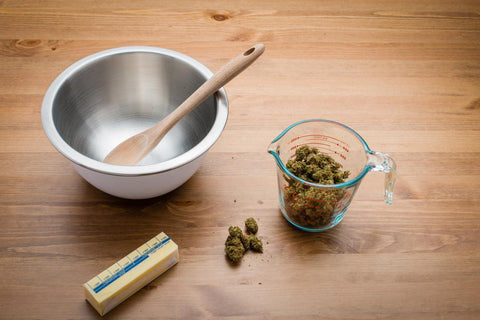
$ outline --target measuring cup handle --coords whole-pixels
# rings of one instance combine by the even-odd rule
[[[397,169],[396,164],[393,158],[387,154],[379,152],[371,151],[368,154],[368,164],[372,171],[380,171],[386,173],[385,180],[385,190],[384,199],[387,204],[391,205],[393,198],[393,191],[396,180],[396,173]]]

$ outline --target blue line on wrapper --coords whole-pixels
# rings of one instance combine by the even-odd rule
[[[168,236],[165,239],[158,243],[137,258],[131,263],[125,267],[120,271],[114,274],[110,277],[104,281],[103,281],[93,288],[92,288],[95,293],[98,293],[105,288],[138,265],[148,258],[150,254],[154,252],[160,248],[171,239]]]

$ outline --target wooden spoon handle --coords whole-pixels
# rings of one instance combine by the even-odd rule
[[[264,52],[265,48],[263,44],[257,44],[236,57],[229,62],[203,84],[178,107],[160,122],[150,129],[152,134],[155,138],[154,144],[157,145],[166,133],[181,119],[214,93],[243,71],[249,66]]]

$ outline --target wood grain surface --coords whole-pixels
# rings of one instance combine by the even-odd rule
[[[0,5],[0,243],[0,319],[90,319],[101,318],[84,299],[82,284],[158,233],[164,230],[179,246],[181,262],[104,317],[110,319],[480,319],[480,4],[479,0],[333,1],[153,1],[105,1],[1,0]],[[53,147],[43,132],[40,116],[42,97],[55,76],[78,59],[105,49],[131,45],[150,45],[174,50],[190,55],[215,71],[248,46],[261,42],[267,46],[264,54],[254,65],[226,86],[230,107],[229,121],[221,137],[208,154],[199,171],[182,187],[162,197],[138,201],[117,199],[91,187]],[[279,211],[274,161],[266,151],[269,142],[294,121],[319,117],[343,122],[361,134],[373,150],[389,153],[398,161],[398,178],[392,207],[382,202],[383,173],[368,173],[342,223],[325,233],[306,233],[290,227]],[[256,217],[265,247],[264,254],[248,253],[238,267],[231,266],[224,257],[224,243],[229,225],[240,225],[248,216]]]

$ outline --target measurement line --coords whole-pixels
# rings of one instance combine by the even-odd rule
[[[333,137],[324,135],[316,134],[311,134],[307,135],[303,135],[298,137],[293,138],[290,142],[293,142],[300,139],[305,138],[312,138],[325,140],[330,139],[335,140],[349,147],[349,144],[343,141]]]

